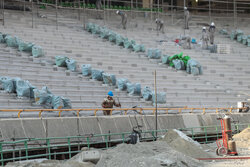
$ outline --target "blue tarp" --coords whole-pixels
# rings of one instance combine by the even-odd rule
[[[69,58],[65,56],[55,56],[55,62],[56,66],[61,67],[66,67],[67,65],[66,64],[66,60]]]
[[[136,95],[140,96],[141,94],[141,87],[140,83],[134,83],[136,84],[130,83],[129,82],[125,85],[127,86],[127,91],[129,94],[130,95]]]
[[[199,76],[200,75],[203,73],[202,68],[199,62],[195,61],[197,60],[190,59],[187,63],[187,65],[186,72],[190,74],[190,73],[194,74],[194,75],[198,75],[197,74],[194,68],[193,71],[195,73],[192,73],[192,72],[191,68],[194,67],[198,68],[199,72]]]
[[[143,99],[144,99],[148,101],[152,99],[152,92],[150,88],[150,87],[145,86],[142,92]]]
[[[169,56],[167,55],[162,55],[161,58],[163,64],[169,64],[170,60],[169,62]]]
[[[157,103],[162,103],[160,104],[166,103],[166,93],[164,92],[158,92],[157,95]],[[155,92],[153,92],[152,95],[153,102],[155,105],[156,100],[155,99]]]
[[[92,69],[91,64],[83,64],[81,68],[82,70],[82,74],[83,76],[87,76],[91,75],[91,73]]]
[[[176,59],[172,61],[174,65],[175,69],[180,70],[185,70],[185,66],[183,61],[178,59]]]
[[[67,67],[67,69],[74,72],[74,70],[75,72],[77,68],[76,61],[73,59],[66,59],[66,62],[65,60]]]
[[[40,57],[44,56],[44,52],[41,46],[35,45],[32,47],[32,56],[35,57]]]
[[[91,74],[92,72],[92,79],[99,80],[97,81],[102,81],[103,79],[102,74],[105,72],[102,70],[92,69]]]
[[[127,84],[129,81],[130,80],[123,78],[121,78],[117,80],[118,89],[121,90],[126,90],[127,88]]]
[[[115,75],[106,73],[103,73],[102,75],[104,83],[105,84],[113,86],[117,85],[116,84],[116,79]]]

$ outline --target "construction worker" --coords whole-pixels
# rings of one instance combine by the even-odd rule
[[[160,20],[161,19],[157,19],[155,20],[157,27],[156,28],[157,32],[161,30],[163,34],[164,32],[164,21]]]
[[[184,29],[189,29],[189,16],[190,18],[189,14],[189,10],[188,12],[187,7],[184,7],[184,22],[185,26],[184,24]]]
[[[102,103],[102,107],[105,108],[113,108],[113,106],[120,107],[121,107],[121,104],[120,103],[116,103],[114,99],[113,98],[113,93],[114,92],[110,91],[109,90],[108,95],[105,99],[104,97],[104,101]],[[103,110],[103,114],[106,115],[111,115],[111,110]]]
[[[126,29],[127,19],[127,14],[124,12],[118,10],[116,13],[116,14],[120,15],[122,20],[121,23],[123,27],[123,29]]]
[[[209,31],[210,43],[211,44],[213,45],[214,43],[214,38],[215,30],[215,26],[214,22],[212,22],[209,28]]]
[[[96,0],[96,9],[100,10],[102,8],[102,4],[101,0]]]
[[[202,30],[202,39],[201,37],[202,43],[202,49],[208,49],[208,43],[209,39],[208,35],[206,31],[206,27],[203,27]]]

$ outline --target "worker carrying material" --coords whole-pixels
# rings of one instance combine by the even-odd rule
[[[164,21],[159,19],[156,19],[155,22],[157,26],[156,28],[157,32],[159,31],[163,31],[161,32],[164,33]]]
[[[214,22],[212,22],[209,28],[209,31],[210,43],[211,44],[213,45],[214,44],[215,30],[215,26]]]
[[[104,97],[104,101],[102,103],[102,107],[105,108],[113,108],[113,106],[120,107],[121,107],[121,104],[120,103],[116,103],[114,99],[113,98],[113,93],[114,92],[110,91],[109,90],[108,95],[105,99]],[[103,114],[106,115],[111,115],[111,110],[103,110]]]
[[[127,19],[127,14],[124,12],[118,10],[117,12],[116,10],[116,14],[121,16],[121,20],[122,19],[121,23],[123,27],[123,29],[126,29]]]
[[[202,49],[208,49],[208,43],[209,39],[206,29],[206,27],[203,27],[202,30],[202,39],[201,37],[202,43]]]
[[[190,16],[189,15],[189,10],[188,12],[187,7],[184,7],[184,29],[189,29],[189,20]]]

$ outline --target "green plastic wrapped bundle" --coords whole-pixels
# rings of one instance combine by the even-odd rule
[[[108,39],[109,35],[109,31],[111,30],[108,30],[108,29],[104,27],[105,28],[101,28],[100,31],[100,35],[99,36],[104,39]]]
[[[124,48],[128,49],[131,48],[132,48],[132,44],[131,41],[130,41],[126,38],[124,41]]]
[[[66,60],[69,58],[65,56],[56,56],[55,58],[55,62],[56,66],[61,67],[67,67]]]
[[[9,35],[8,34],[5,38],[5,40],[7,44],[7,46],[12,47],[18,47],[18,42],[21,40],[17,37],[13,37]]]
[[[32,46],[33,48],[34,44],[29,42],[19,41],[18,48],[19,51],[31,52],[32,50]]]
[[[121,46],[123,46],[124,41],[124,37],[120,36],[122,35],[117,34],[116,37],[116,45]]]
[[[111,31],[110,30],[108,40],[111,42],[116,42],[116,33],[113,32]]]
[[[32,48],[32,56],[35,57],[40,57],[44,56],[44,52],[41,46],[35,45],[33,45]]]

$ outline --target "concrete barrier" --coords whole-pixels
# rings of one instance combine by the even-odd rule
[[[131,132],[133,127],[140,125],[142,126],[142,130],[155,130],[155,115],[138,115],[134,116],[128,115],[126,116],[107,116],[85,117],[79,117],[81,118],[74,117],[52,118],[28,118],[16,119],[18,118],[10,119],[1,119],[0,124],[1,136],[2,140],[9,140],[27,138],[59,137],[72,136],[78,136],[94,134],[120,133],[123,132]],[[204,114],[206,115],[198,114],[173,114],[169,115],[158,115],[158,129],[167,129],[182,128],[195,127],[216,125],[220,125],[220,122],[216,119],[220,115],[216,114]],[[250,123],[250,113],[236,113],[231,115],[232,119],[238,123]],[[204,132],[203,128],[198,128],[193,131],[196,133]],[[104,142],[104,137],[99,137],[90,140],[98,141],[103,140]],[[147,134],[142,137],[152,137],[152,134]],[[116,139],[121,138],[121,136],[116,136],[111,139]],[[165,133],[158,133],[159,135],[163,135]]]

